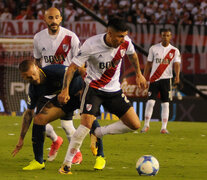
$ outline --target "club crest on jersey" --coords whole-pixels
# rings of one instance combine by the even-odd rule
[[[86,104],[86,110],[89,111],[92,109],[92,104]]]
[[[46,48],[44,47],[43,46],[42,51],[46,51]]]
[[[64,52],[67,52],[69,48],[69,45],[65,44],[62,45]]]
[[[171,59],[173,58],[173,53],[169,53],[170,60]]]
[[[152,92],[148,91],[148,96],[151,96]]]
[[[122,58],[125,54],[126,50],[127,49],[121,49],[120,52]]]

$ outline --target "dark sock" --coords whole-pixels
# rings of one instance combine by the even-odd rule
[[[43,162],[43,148],[44,144],[45,132],[45,125],[39,125],[33,124],[32,135],[33,151],[35,156],[35,160],[42,164]]]
[[[98,148],[97,156],[101,156],[104,157],[103,146],[103,144],[102,139],[98,138],[97,139],[97,144],[96,144]],[[96,120],[95,119],[92,125],[92,127],[90,133],[93,133],[93,135],[95,130],[97,127],[101,127],[100,126],[97,119]]]
[[[104,157],[103,146],[103,144],[102,139],[98,138],[97,139],[97,145],[98,149],[97,156],[101,156]]]

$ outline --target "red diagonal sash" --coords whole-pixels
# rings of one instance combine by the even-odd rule
[[[173,59],[175,55],[175,49],[171,49],[165,57],[164,60],[168,61],[170,63],[161,63],[157,68],[153,75],[151,76],[150,81],[150,82],[154,82],[155,80],[159,79],[165,70]]]
[[[104,72],[100,78],[101,79],[91,81],[90,85],[89,85],[90,87],[98,89],[99,88],[103,87],[110,82],[116,71],[119,63],[123,56],[121,53],[121,50],[127,50],[129,43],[130,42],[126,41],[125,42],[121,44],[117,52],[112,60],[112,64],[114,64],[114,66],[112,66]]]
[[[71,38],[73,37],[66,35],[64,38],[56,51],[55,55],[54,55],[56,59],[53,64],[63,64],[67,55],[71,48]]]

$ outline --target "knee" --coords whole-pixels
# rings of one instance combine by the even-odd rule
[[[139,120],[133,125],[134,126],[130,129],[134,130],[138,130],[141,126],[141,124]]]

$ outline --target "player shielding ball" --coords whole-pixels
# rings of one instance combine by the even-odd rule
[[[98,114],[101,103],[110,112],[117,115],[121,120],[108,126],[99,128],[99,137],[106,134],[116,134],[130,132],[138,129],[141,125],[137,115],[126,96],[122,92],[119,81],[121,62],[125,54],[127,54],[135,69],[136,75],[136,81],[138,86],[146,87],[146,81],[140,70],[138,58],[130,38],[127,36],[128,32],[128,28],[124,20],[115,17],[108,22],[107,33],[94,36],[86,40],[81,47],[77,56],[72,59],[72,63],[67,70],[64,80],[64,84],[62,92],[59,94],[58,99],[60,103],[65,104],[70,98],[68,92],[71,81],[75,71],[85,63],[87,64],[87,72],[84,80],[86,84],[83,92],[81,104],[81,123],[72,137],[65,159],[62,166],[59,170],[60,173],[65,174],[71,174],[72,158],[80,147],[84,139],[90,130],[93,122]]]
[[[162,39],[161,43],[156,44],[152,46],[149,50],[149,54],[147,59],[147,63],[144,72],[144,76],[147,77],[151,74],[149,79],[150,83],[148,94],[148,100],[146,105],[145,114],[145,121],[144,126],[141,131],[143,133],[148,131],[150,126],[149,124],[153,112],[153,108],[159,92],[160,92],[160,97],[162,102],[161,105],[161,118],[162,122],[161,133],[165,134],[169,133],[167,129],[167,125],[169,116],[169,103],[171,80],[173,76],[173,67],[174,65],[175,76],[174,80],[174,84],[178,84],[180,81],[180,67],[181,59],[179,50],[175,47],[170,44],[170,40],[172,39],[172,34],[170,29],[163,29],[161,32],[161,39]]]

